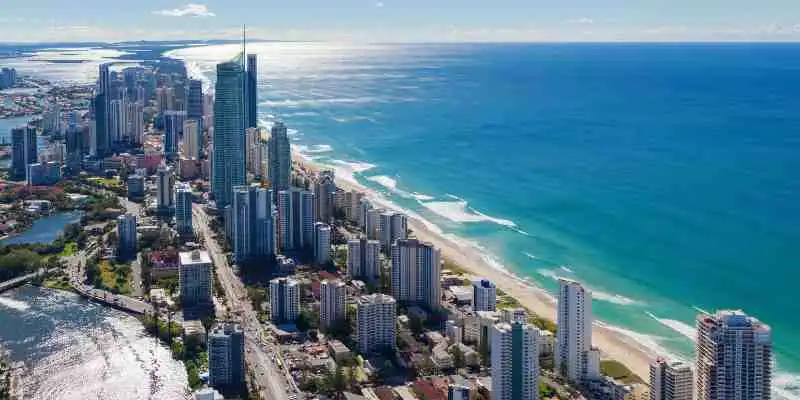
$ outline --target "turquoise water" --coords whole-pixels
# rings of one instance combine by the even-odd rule
[[[64,228],[69,224],[78,222],[82,216],[79,212],[65,212],[43,217],[35,221],[29,229],[22,233],[0,241],[0,245],[22,244],[41,243],[49,243],[54,241],[62,233]]]
[[[583,281],[594,291],[596,316],[660,352],[691,359],[694,318],[700,309],[740,308],[773,326],[779,374],[775,385],[786,398],[800,387],[794,374],[800,370],[800,307],[790,296],[799,277],[800,257],[793,247],[800,239],[800,188],[795,175],[800,169],[800,97],[800,45],[370,45],[348,46],[309,43],[252,45],[259,54],[261,114],[265,124],[277,119],[286,121],[298,149],[316,160],[337,166],[337,172],[382,191],[392,202],[426,218],[446,232],[476,243],[492,255],[496,264],[551,291],[556,288],[555,276],[567,276]],[[175,55],[189,59],[192,71],[213,80],[213,63],[234,53],[235,46],[180,50]]]

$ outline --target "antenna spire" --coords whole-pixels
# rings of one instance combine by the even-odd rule
[[[246,26],[247,25],[243,24],[242,29],[242,58],[241,58],[243,67],[245,65],[246,53]]]

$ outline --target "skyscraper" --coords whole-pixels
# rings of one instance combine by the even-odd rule
[[[97,93],[93,101],[94,121],[95,123],[92,138],[92,143],[95,155],[100,157],[105,155],[109,151],[110,143],[108,125],[108,110],[109,106],[107,100],[106,94],[102,93]]]
[[[494,283],[489,280],[484,278],[472,281],[473,291],[473,311],[496,311],[496,287]]]
[[[143,144],[144,122],[143,103],[138,101],[128,103],[127,118],[128,118],[127,127],[127,136],[130,142],[135,145]]]
[[[299,314],[299,289],[297,281],[287,278],[275,278],[270,281],[270,300],[271,320],[275,323],[279,323],[294,322]]]
[[[125,124],[127,120],[126,114],[127,110],[127,106],[123,100],[119,99],[114,99],[109,102],[110,107],[108,112],[109,120],[109,126],[110,138],[112,143],[117,143],[121,142],[127,130]]]
[[[215,86],[213,147],[212,182],[212,193],[216,202],[218,209],[222,209],[231,203],[233,187],[246,184],[245,160],[244,98],[242,54],[229,61],[217,65],[217,78]]]
[[[712,315],[702,314],[697,317],[696,368],[696,400],[769,400],[771,396],[772,362],[772,349],[771,328],[741,311],[723,310]]]
[[[163,165],[157,169],[156,185],[157,183],[157,207],[163,211],[173,207],[173,185],[172,172],[171,168]]]
[[[212,262],[210,256],[206,251],[195,250],[190,252],[183,252],[179,253],[179,283],[181,299],[181,304],[184,308],[185,315],[188,309],[196,309],[209,307],[213,305],[212,294]]]
[[[369,354],[385,348],[394,349],[396,345],[396,301],[393,297],[383,294],[375,294],[362,296],[357,299],[356,308],[356,338],[358,345],[358,349],[361,354]]]
[[[349,240],[347,244],[348,248],[347,259],[347,274],[350,279],[361,279],[370,282],[375,282],[380,276],[380,265],[379,260],[380,246],[380,242],[373,240],[368,240],[364,237]]]
[[[540,334],[538,329],[527,323],[515,322],[510,323],[505,322],[494,325],[491,336],[491,359],[492,399],[503,400],[537,400],[539,371],[538,360],[538,342]]]
[[[346,297],[346,286],[343,281],[337,280],[330,281],[325,279],[320,286],[320,326],[327,328],[331,327],[338,321],[343,321],[346,317],[345,299]]]
[[[216,323],[208,334],[209,384],[214,387],[237,387],[243,385],[245,376],[244,332],[239,324],[227,323]]]
[[[469,396],[470,391],[469,386],[465,385],[451,384],[448,387],[448,400],[470,400],[470,394]]]
[[[172,156],[178,153],[178,144],[187,116],[186,111],[166,111],[164,114],[164,150],[165,156]]]
[[[247,71],[246,94],[246,128],[253,128],[257,127],[257,113],[258,91],[257,62],[257,54],[247,54]]]
[[[316,264],[321,265],[327,264],[330,260],[330,255],[331,229],[329,225],[321,222],[317,222],[314,227],[314,244],[313,248],[314,252],[314,256]]]
[[[650,400],[692,400],[693,396],[693,376],[691,368],[686,364],[679,362],[670,362],[663,358],[659,358],[650,363]]]
[[[201,80],[191,79],[189,81],[187,97],[187,120],[192,120],[197,122],[199,127],[202,123],[203,115],[203,97],[202,84]]]
[[[440,280],[440,257],[439,250],[434,248],[432,244],[413,239],[398,239],[392,247],[392,276],[391,283],[393,296],[402,303],[422,305],[432,309],[439,309],[441,297]]]
[[[382,250],[387,254],[391,252],[392,246],[397,239],[407,239],[407,218],[404,214],[391,212],[381,212],[378,216],[378,234]]]
[[[129,214],[118,216],[117,221],[117,233],[119,244],[119,252],[124,255],[134,254],[138,246],[137,235],[137,219],[135,215]]]
[[[194,119],[188,119],[184,122],[183,131],[183,149],[182,149],[184,158],[198,160],[200,159],[201,143],[202,142],[198,125],[198,121]]]
[[[315,207],[318,221],[328,223],[333,217],[333,194],[336,190],[336,187],[334,179],[334,171],[327,170],[325,171],[321,171],[314,181],[313,188],[315,196]]]
[[[555,371],[572,382],[582,382],[587,379],[594,378],[599,366],[593,364],[599,361],[592,346],[592,324],[593,320],[591,298],[591,292],[576,281],[562,278],[559,281],[560,288],[558,300],[557,327],[557,344],[555,354]]]
[[[303,190],[298,188],[292,188],[278,192],[279,241],[281,250],[292,250],[311,249],[314,243],[314,226],[315,222],[314,207],[314,196],[312,192]]]
[[[27,165],[38,162],[37,139],[35,126],[24,125],[12,129],[12,173],[16,179],[23,179],[26,177]]]
[[[181,234],[188,234],[193,231],[192,222],[192,194],[190,186],[184,183],[180,183],[175,186],[175,212],[176,230]]]
[[[241,262],[252,257],[275,257],[275,219],[270,190],[259,187],[236,186],[233,191],[232,218],[232,228],[231,237],[235,262]]]
[[[289,188],[291,169],[291,156],[290,143],[287,132],[286,126],[281,122],[276,122],[271,129],[271,133],[268,144],[268,178],[270,186],[276,193]]]

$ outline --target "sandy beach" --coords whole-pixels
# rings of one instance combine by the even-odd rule
[[[409,214],[409,227],[413,232],[413,236],[433,244],[439,249],[444,257],[458,264],[476,277],[485,277],[490,279],[507,294],[517,299],[521,304],[540,316],[555,321],[557,310],[555,299],[543,289],[527,283],[508,273],[495,268],[485,259],[477,248],[456,242],[431,229],[422,221]],[[649,375],[649,363],[654,354],[631,338],[619,332],[596,323],[593,329],[593,344],[601,350],[604,358],[619,361],[640,377],[646,380]],[[337,186],[345,190],[355,190],[364,192],[370,198],[379,196],[377,192],[354,181],[336,176]],[[330,166],[317,164],[293,151],[294,160],[308,170],[330,169]]]

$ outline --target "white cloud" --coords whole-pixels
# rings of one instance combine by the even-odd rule
[[[158,10],[153,12],[154,14],[163,16],[178,17],[213,17],[217,15],[210,11],[206,5],[190,3],[179,8]]]
[[[567,23],[576,24],[590,24],[594,23],[594,20],[590,18],[586,17],[580,17],[582,18],[570,19],[566,21]]]
[[[380,1],[375,4],[375,7],[380,8],[382,8],[384,5],[385,4],[381,1]]]

